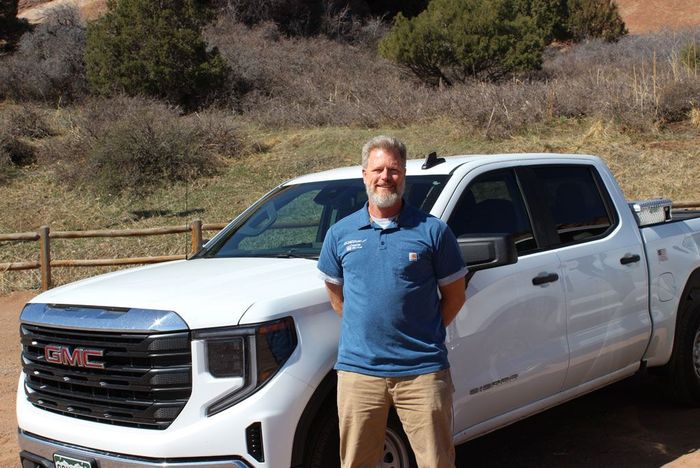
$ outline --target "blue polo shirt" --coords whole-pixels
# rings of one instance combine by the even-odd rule
[[[425,374],[448,368],[447,351],[444,343],[446,335],[440,309],[438,286],[448,284],[467,274],[455,237],[444,222],[404,203],[398,218],[385,230],[371,221],[367,206],[341,220],[330,228],[325,238],[318,264],[318,268],[326,280],[343,286],[344,303],[340,339],[336,369],[383,377]]]

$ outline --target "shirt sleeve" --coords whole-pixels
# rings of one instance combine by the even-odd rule
[[[317,265],[321,278],[331,283],[338,284],[343,284],[343,273],[341,261],[337,254],[337,244],[333,229],[331,228],[326,234]]]
[[[469,272],[463,261],[457,240],[449,227],[445,224],[441,224],[441,229],[437,244],[435,253],[433,256],[433,266],[439,286],[447,285],[465,276]]]

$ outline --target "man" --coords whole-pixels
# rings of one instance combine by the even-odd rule
[[[452,386],[445,344],[445,328],[455,317],[465,301],[465,268],[454,235],[442,221],[406,204],[402,197],[405,185],[406,146],[395,138],[379,136],[367,142],[362,149],[362,172],[369,202],[361,209],[332,226],[325,239],[318,265],[325,280],[332,307],[342,318],[341,332],[336,369],[338,373],[338,406],[340,429],[342,467],[375,467],[382,457],[387,418],[390,407],[394,405],[415,454],[419,467],[454,467],[455,454],[452,436]]]

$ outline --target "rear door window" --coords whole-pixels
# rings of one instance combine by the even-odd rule
[[[551,217],[556,232],[555,241],[560,245],[564,245],[581,242],[598,238],[606,234],[615,224],[614,214],[606,192],[600,189],[601,183],[591,167],[585,166],[545,166],[532,168],[543,202]]]

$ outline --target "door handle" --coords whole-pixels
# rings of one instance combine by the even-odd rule
[[[558,274],[554,273],[549,273],[551,274],[546,274],[540,275],[532,279],[532,284],[536,286],[552,282],[556,282],[559,278]]]
[[[640,255],[636,254],[627,254],[620,259],[620,263],[623,265],[627,265],[627,264],[639,262],[641,259]]]

